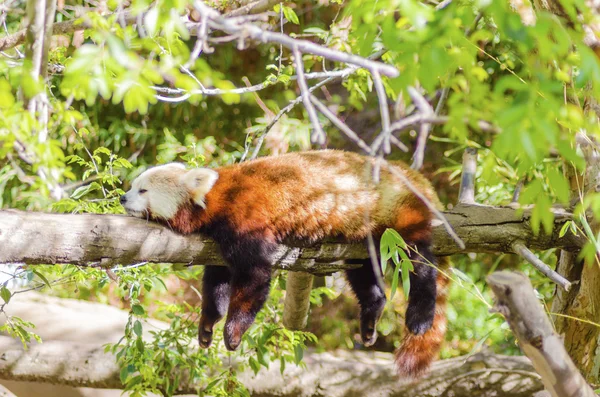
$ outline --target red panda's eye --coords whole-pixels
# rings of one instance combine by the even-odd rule
[[[147,192],[147,190],[145,189],[140,189],[139,192],[139,194],[143,194]]]

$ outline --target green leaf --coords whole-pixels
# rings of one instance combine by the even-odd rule
[[[32,272],[36,275],[43,281],[46,286],[51,287],[51,285],[48,279],[41,273],[37,270],[36,269],[32,269]]]
[[[299,20],[297,15],[293,9],[287,6],[283,6],[283,13],[286,19],[292,23],[297,25],[299,24]]]
[[[132,307],[132,312],[136,315],[141,316],[145,314],[145,310],[144,309],[141,305],[137,304],[134,304]]]
[[[12,294],[4,285],[0,290],[0,297],[3,299],[5,303],[9,303],[10,300],[12,296]]]
[[[140,321],[138,320],[136,320],[133,327],[134,332],[136,335],[141,337],[142,335],[142,325]]]
[[[294,358],[295,364],[299,364],[302,361],[303,357],[304,351],[303,347],[299,344],[298,344],[294,346]]]
[[[121,383],[125,385],[128,377],[129,375],[129,371],[127,366],[121,368],[120,375],[120,379]]]
[[[255,375],[259,373],[261,365],[258,362],[254,357],[249,357],[248,362],[249,365],[253,371]]]
[[[560,173],[558,169],[554,168],[548,168],[547,174],[549,181],[550,186],[560,201],[565,204],[569,202],[570,190],[569,183],[562,173]]]
[[[403,260],[402,261],[402,274],[403,290],[405,298],[408,299],[410,291],[410,272],[414,271],[414,267],[411,261],[405,259]]]

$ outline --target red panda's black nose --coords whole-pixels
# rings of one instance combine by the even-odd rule
[[[127,201],[125,194],[124,196],[123,194],[120,198],[120,202],[121,204],[125,204]]]

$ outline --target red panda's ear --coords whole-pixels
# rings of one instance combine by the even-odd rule
[[[186,168],[185,164],[177,162],[173,162],[171,163],[167,163],[162,165],[162,167],[167,167],[171,168],[184,169]]]
[[[191,169],[182,176],[182,183],[189,189],[196,204],[197,204],[204,208],[206,207],[205,200],[205,195],[209,192],[216,182],[218,178],[218,173],[212,169],[204,168],[197,168],[195,169]]]

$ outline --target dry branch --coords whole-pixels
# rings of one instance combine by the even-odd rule
[[[515,241],[512,245],[514,252],[526,260],[551,280],[560,286],[564,290],[568,292],[571,288],[571,283],[566,279],[543,262],[520,241]]]
[[[552,325],[536,295],[529,279],[526,275],[510,272],[496,272],[489,276],[487,280],[497,298],[496,309],[505,316],[519,342],[521,349],[531,360],[537,372],[541,375],[545,388],[554,397],[597,397],[592,389],[584,380],[566,351],[561,337],[555,333]]]
[[[269,370],[263,370],[256,376],[248,372],[240,374],[240,381],[256,396],[320,396],[369,395],[403,397],[429,397],[443,395],[463,395],[471,389],[470,397],[484,396],[492,390],[500,397],[526,397],[541,388],[539,378],[526,358],[478,354],[464,362],[464,357],[436,362],[428,377],[419,382],[408,380],[398,381],[392,365],[392,355],[388,353],[355,352],[308,354],[303,358],[308,368],[288,366],[284,375],[280,375],[278,361],[271,364]],[[31,381],[85,387],[120,389],[122,385],[119,379],[119,368],[113,356],[103,352],[103,347],[88,344],[54,341],[33,345],[26,351],[18,341],[6,337],[0,337],[0,347],[4,353],[0,362],[0,379],[18,381]],[[176,394],[196,394],[195,385],[184,385]]]
[[[222,265],[223,261],[215,242],[198,234],[183,236],[157,223],[120,215],[94,215],[52,214],[7,210],[0,212],[0,263],[58,264],[65,263],[84,265],[92,264],[109,266],[142,262],[181,263],[208,265]],[[462,251],[442,226],[434,227],[434,252],[439,255],[450,255],[463,252],[512,252],[512,242],[522,240],[532,249],[561,248],[570,251],[578,250],[583,244],[583,239],[568,233],[560,238],[559,233],[564,223],[572,219],[571,213],[555,210],[555,227],[552,234],[533,236],[529,222],[530,212],[526,210],[521,216],[514,208],[477,206],[459,206],[443,213],[467,246]],[[348,266],[330,263],[345,259],[357,259],[369,257],[364,245],[335,241],[328,241],[310,246],[304,246],[291,242],[277,251],[274,259],[275,267],[318,274],[337,271]]]
[[[314,275],[302,272],[289,272],[286,281],[286,294],[284,304],[283,323],[286,328],[294,330],[301,330],[305,328],[307,323],[308,313],[310,305],[310,294],[313,285]]]
[[[278,361],[272,363],[268,371],[263,369],[257,376],[247,373],[241,374],[241,380],[254,397],[315,397],[319,396],[338,397],[347,396],[416,397],[451,396],[488,397],[492,392],[495,397],[530,397],[533,392],[542,388],[541,382],[527,358],[501,356],[489,354],[477,354],[469,358],[460,357],[435,363],[429,375],[420,382],[413,383],[409,380],[398,381],[392,364],[393,356],[388,353],[351,351],[341,351],[323,354],[306,353],[303,360],[307,365],[306,370],[289,364],[283,376],[280,375]],[[7,353],[8,364],[0,359],[0,380],[14,380],[35,379],[40,382],[84,386],[93,385],[120,388],[119,371],[112,356],[98,354],[98,348],[106,343],[116,343],[122,336],[129,313],[108,305],[73,299],[62,299],[33,292],[14,296],[7,307],[9,313],[37,324],[36,332],[45,340],[43,345],[32,345],[30,351],[23,351],[20,342],[0,336],[0,350]],[[26,394],[43,395],[43,384],[23,383],[19,390],[26,390]],[[146,331],[165,328],[168,324],[148,319],[150,324],[144,326],[144,338],[152,336]],[[98,360],[92,362],[81,362],[90,355]],[[51,361],[57,365],[49,371]],[[16,364],[9,368],[10,361]]]
[[[475,204],[475,184],[477,161],[477,149],[473,148],[466,148],[463,154],[462,173],[458,201],[459,203],[468,205]]]

